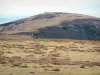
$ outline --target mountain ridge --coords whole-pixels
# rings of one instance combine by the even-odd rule
[[[88,40],[100,40],[100,18],[90,16],[86,15],[78,14],[74,13],[70,13],[56,12],[47,12],[40,14],[26,18],[11,22],[3,24],[0,25],[0,33],[2,34],[6,34],[10,36],[15,35],[24,35],[37,38],[64,38],[71,39]]]

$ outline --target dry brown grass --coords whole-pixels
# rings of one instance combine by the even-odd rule
[[[78,68],[86,70],[88,66],[89,69],[99,69],[100,71],[100,53],[100,42],[98,41],[86,41],[70,40],[66,40],[56,39],[58,40],[52,39],[35,39],[33,40],[20,40],[22,41],[14,40],[1,40],[0,43],[0,49],[2,50],[0,58],[0,66],[4,67],[3,66],[5,65],[7,67],[14,68],[18,67],[16,68],[22,69],[20,68],[30,69],[34,69],[38,71],[44,71],[49,72],[47,71],[63,72],[65,73],[67,68],[67,71],[70,67],[72,69],[76,69]],[[2,53],[3,51],[3,55]]]

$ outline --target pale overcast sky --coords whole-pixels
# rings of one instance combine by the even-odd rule
[[[100,17],[100,0],[0,0],[0,23],[2,23],[15,20],[26,17],[33,16],[33,15],[45,12],[60,12],[73,13],[77,13],[84,14],[92,16]]]

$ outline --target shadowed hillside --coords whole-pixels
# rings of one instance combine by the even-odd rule
[[[71,39],[88,40],[100,40],[100,18],[98,18],[86,15],[70,13],[53,12],[47,12],[45,13],[40,14],[33,16],[32,16],[28,18],[18,20],[13,22],[2,24],[0,27],[0,33],[3,35],[0,35],[1,36],[7,35],[8,37],[17,38],[13,36],[17,35],[16,36],[18,35],[23,36],[23,35],[31,38],[35,37],[36,38],[66,38]]]

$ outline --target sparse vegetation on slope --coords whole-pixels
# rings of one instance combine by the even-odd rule
[[[98,41],[83,41],[77,40],[53,39],[35,39],[31,40],[0,40],[0,49],[3,50],[4,54],[1,56],[0,57],[0,75],[31,75],[29,74],[38,75],[99,75],[100,73],[100,42]]]
[[[26,37],[33,38],[63,38],[61,39],[65,38],[70,39],[87,40],[100,40],[100,18],[98,18],[90,16],[80,14],[68,13],[53,12],[49,13],[51,12],[47,12],[45,13],[44,13],[37,15],[24,19],[19,20],[12,22],[0,25],[0,38],[5,38],[5,36],[6,36],[11,39],[18,37],[23,38],[28,38]]]

